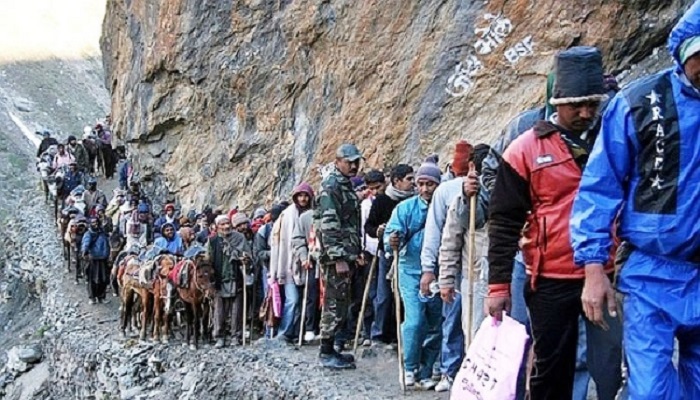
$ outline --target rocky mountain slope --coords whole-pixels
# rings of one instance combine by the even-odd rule
[[[105,9],[105,0],[67,0],[59,2],[48,2],[41,0],[24,0],[5,4],[0,15],[0,113],[10,115],[32,131],[48,129],[64,138],[70,134],[81,136],[85,125],[94,124],[96,118],[102,118],[109,111],[109,97],[105,88],[98,40],[100,31],[100,25]],[[14,123],[7,126],[0,124],[0,128],[5,132],[14,129]]]
[[[127,143],[143,176],[159,198],[177,196],[186,208],[211,203],[248,207],[287,194],[294,183],[306,178],[317,182],[316,164],[330,162],[337,144],[352,140],[365,152],[368,167],[382,168],[400,161],[417,162],[429,153],[439,152],[444,167],[453,143],[459,138],[489,143],[516,112],[544,101],[544,81],[557,51],[575,44],[596,45],[603,51],[607,70],[619,73],[646,59],[664,44],[668,31],[690,0],[633,0],[618,2],[599,0],[493,0],[485,1],[439,0],[412,1],[282,0],[209,1],[177,0],[162,2],[154,0],[126,1],[108,0],[102,40],[107,86],[112,95],[112,110],[119,139]],[[669,62],[666,51],[661,50],[650,68]]]

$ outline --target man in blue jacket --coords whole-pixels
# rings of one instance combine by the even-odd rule
[[[174,224],[170,222],[165,222],[162,226],[162,235],[154,240],[154,246],[167,250],[167,252],[173,255],[180,256],[184,255],[184,244],[182,238],[178,232],[177,232]]]
[[[601,265],[607,259],[613,245],[610,224],[618,217],[617,235],[623,242],[617,261],[623,265],[618,278],[618,289],[624,296],[624,346],[629,368],[629,393],[631,399],[700,399],[700,238],[700,135],[700,2],[696,2],[674,28],[669,39],[669,49],[676,62],[675,67],[632,83],[612,100],[604,116],[602,130],[589,159],[572,213],[571,234],[576,264],[585,266],[586,278],[582,298],[584,311],[592,322],[603,325],[604,311],[614,316],[617,312],[613,288]],[[678,371],[673,367],[674,337],[679,343]]]
[[[385,229],[383,240],[386,255],[398,250],[399,289],[405,312],[405,319],[401,327],[404,348],[405,386],[412,387],[417,383],[424,390],[430,390],[436,386],[436,382],[431,379],[433,366],[440,353],[442,312],[442,300],[429,290],[430,283],[436,279],[434,271],[422,273],[420,257],[428,211],[433,195],[441,180],[440,170],[436,164],[427,161],[417,170],[416,177],[418,195],[405,200],[396,206]]]
[[[109,273],[108,260],[110,249],[108,237],[101,227],[100,220],[93,216],[89,221],[90,225],[88,231],[83,237],[81,245],[81,252],[84,258],[89,260],[86,275],[89,299],[89,303],[94,305],[97,300],[101,303],[106,303],[106,290],[109,280]]]

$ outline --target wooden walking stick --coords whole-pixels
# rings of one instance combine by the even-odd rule
[[[371,282],[376,268],[379,251],[376,251],[373,260],[371,264],[364,290],[363,295],[360,312],[358,316],[358,320],[355,335],[354,337],[353,352],[356,352],[358,345],[359,336],[363,323],[363,318],[369,293]]]
[[[247,322],[247,296],[246,273],[246,262],[244,261],[241,267],[243,275],[243,313],[242,317],[243,322],[242,339],[242,345],[245,346],[246,344],[246,339],[245,334],[246,336]]]
[[[394,250],[393,255],[393,284],[397,330],[397,346],[399,366],[399,376],[401,389],[404,393],[406,389],[403,353],[403,347],[401,329],[401,300],[399,290],[399,274],[398,269],[399,265],[398,261],[399,255],[398,250]]]
[[[468,262],[468,319],[467,324],[468,330],[467,334],[468,340],[468,345],[470,345],[472,340],[474,304],[474,271],[475,263],[476,241],[476,216],[477,198],[474,194],[470,199],[469,227],[468,250],[469,257]]]
[[[302,346],[304,330],[305,326],[306,308],[307,298],[308,300],[309,280],[310,270],[306,269],[305,285],[303,293],[303,301],[301,304],[301,314],[299,334],[298,342],[298,346]]]

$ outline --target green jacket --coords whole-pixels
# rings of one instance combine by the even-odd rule
[[[234,281],[237,282],[242,282],[242,274],[240,270],[240,263],[239,259],[244,253],[250,254],[252,253],[247,241],[240,232],[232,231],[231,245],[228,256],[224,249],[226,247],[224,238],[218,235],[209,239],[207,246],[207,254],[215,271],[215,286],[217,290],[221,288],[222,283]]]
[[[89,171],[89,156],[86,149],[81,143],[77,143],[75,147],[69,147],[70,151],[73,155],[79,168],[84,171]]]
[[[360,230],[361,219],[360,214],[360,202],[352,187],[351,181],[336,169],[322,182],[320,193],[316,200],[313,217],[314,228],[317,238],[321,244],[321,253],[319,261],[323,263],[329,263],[341,260],[352,262],[356,260],[361,251]]]

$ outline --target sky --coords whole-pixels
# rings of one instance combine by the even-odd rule
[[[33,61],[56,57],[61,58],[82,58],[99,55],[99,40],[104,13],[106,0],[0,0],[0,58],[0,62],[25,61]]]

